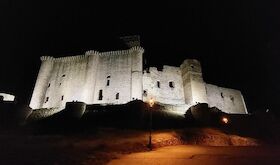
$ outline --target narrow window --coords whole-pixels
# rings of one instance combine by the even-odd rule
[[[147,97],[145,96],[147,96],[147,91],[145,89],[143,92],[143,96]]]
[[[109,86],[110,84],[110,80],[111,76],[109,74],[107,77],[107,81],[106,85]]]
[[[170,81],[172,82],[169,82],[169,86],[170,88],[174,88],[174,82]]]
[[[50,86],[50,82],[48,85],[48,89]]]
[[[65,77],[67,75],[63,74],[62,77]]]
[[[160,83],[161,82],[157,81],[157,87],[160,88]]]
[[[99,95],[98,100],[102,100],[103,96],[102,94],[102,90],[99,90]]]
[[[117,93],[116,96],[116,100],[120,99],[119,98],[119,93]]]
[[[108,78],[107,82],[107,86],[111,85],[110,84],[110,80]]]
[[[49,101],[49,97],[46,97],[45,103],[47,103]]]
[[[64,95],[62,95],[61,98],[62,101],[64,99]]]
[[[223,93],[221,93],[221,98],[224,98]]]

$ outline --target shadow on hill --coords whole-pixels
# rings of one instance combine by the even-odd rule
[[[32,110],[27,106],[23,105],[19,105],[14,102],[6,101],[4,102],[0,102],[0,127],[2,130],[5,129],[15,129],[19,127],[21,125],[23,125],[26,119],[32,112]]]
[[[150,116],[152,112],[152,129],[155,130],[159,129],[190,128],[198,128],[213,127],[222,131],[227,134],[235,135],[239,135],[243,137],[248,137],[257,138],[272,144],[278,144],[280,136],[280,126],[278,118],[270,112],[257,113],[253,114],[227,114],[214,107],[210,107],[206,104],[198,104],[189,108],[185,115],[182,116],[177,114],[173,111],[169,111],[159,104],[155,104],[152,108],[145,103],[139,100],[135,100],[126,104],[120,105],[87,105],[81,102],[69,102],[64,110],[63,110],[43,118],[36,120],[31,120],[40,110],[33,111],[26,106],[20,106],[10,103],[0,104],[0,130],[14,130],[20,132],[24,132],[38,134],[88,134],[95,133],[98,127],[109,127],[121,129],[131,129],[148,130],[150,125]],[[228,121],[226,124],[222,119],[226,117]],[[25,120],[27,116],[29,116],[28,120]]]
[[[101,127],[109,127],[131,129],[149,129],[150,121],[150,113],[152,113],[152,129],[175,128],[185,127],[185,120],[184,116],[181,116],[165,110],[162,106],[156,104],[151,108],[145,103],[139,100],[135,100],[126,104],[120,105],[86,105],[81,102],[72,102],[67,104],[65,109],[53,115],[38,121],[32,121],[28,123],[28,127],[34,129],[38,133],[83,133],[88,134],[96,131],[96,128]]]

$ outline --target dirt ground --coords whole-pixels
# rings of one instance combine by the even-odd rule
[[[99,165],[108,163],[111,160],[116,159],[125,154],[148,151],[147,145],[148,139],[148,131],[138,130],[102,128],[97,130],[95,134],[74,134],[65,135],[51,134],[41,134],[37,135],[31,134],[7,133],[2,132],[0,135],[0,165],[25,164],[39,164],[43,165],[47,164],[51,164],[55,165],[64,164],[72,165],[77,164],[82,164],[86,165],[91,164]],[[252,146],[259,145],[258,141],[254,139],[235,135],[228,135],[216,129],[208,128],[195,128],[191,129],[161,130],[153,131],[152,141],[154,149],[166,146],[188,144],[192,144],[210,146]]]

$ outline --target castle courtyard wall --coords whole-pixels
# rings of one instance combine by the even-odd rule
[[[242,114],[246,114],[248,113],[246,107],[243,97],[240,91],[238,90],[220,87],[210,84],[206,84],[207,97],[209,106],[212,107],[216,107],[223,111],[224,112],[229,113]]]
[[[156,67],[151,67],[149,68],[149,72],[145,71],[143,77],[143,92],[145,91],[144,95],[143,96],[143,101],[146,101],[152,98],[158,102],[166,104],[176,105],[177,104],[185,104],[184,92],[183,87],[182,76],[181,71],[179,67],[176,67],[164,65],[162,71],[158,71]],[[168,86],[171,85],[168,83],[172,83],[173,87]],[[159,82],[159,86],[158,88],[158,84]]]
[[[66,102],[76,101],[77,100],[85,102],[86,101],[86,97],[83,91],[85,90],[85,84],[87,76],[87,70],[88,56],[82,56],[77,56],[65,58],[61,58],[55,59],[49,80],[47,83],[46,92],[42,108],[60,107],[64,107]]]
[[[95,88],[96,90],[94,97],[94,103],[101,104],[123,104],[128,102],[132,99],[131,98],[131,57],[128,51],[120,54],[110,54],[105,53],[99,56],[100,60],[97,70],[97,75]],[[102,98],[103,99],[99,98],[100,93],[98,92],[102,90]],[[119,93],[118,100],[116,97],[117,93]]]

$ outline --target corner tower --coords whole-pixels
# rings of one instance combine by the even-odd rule
[[[41,108],[44,102],[46,92],[48,87],[48,83],[50,78],[54,63],[54,59],[51,57],[47,56],[43,56],[40,58],[42,62],[40,68],[36,82],[32,96],[31,101],[29,106],[33,109],[36,109]]]
[[[183,82],[183,86],[185,98],[185,102],[188,104],[206,103],[207,103],[207,98],[205,84],[204,79],[203,81],[201,66],[199,61],[194,59],[186,59],[188,60],[184,60],[180,67],[181,69]]]

